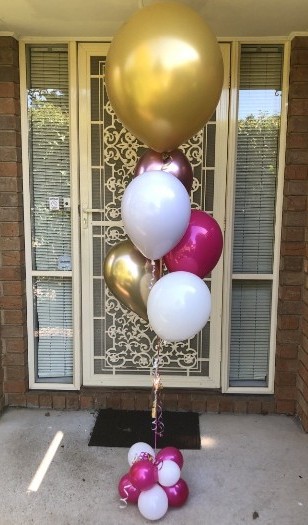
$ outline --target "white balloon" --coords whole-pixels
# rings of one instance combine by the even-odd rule
[[[180,271],[167,274],[155,283],[149,294],[147,305],[147,312],[150,325],[157,335],[162,339],[171,342],[180,341],[194,337],[205,325],[209,318],[211,310],[211,295],[207,286],[201,278],[189,272]]]
[[[164,171],[148,171],[138,176],[131,181],[124,192],[121,209],[125,231],[135,245],[144,256],[152,260],[157,260],[170,251],[182,238],[189,224],[191,209],[189,196],[183,184],[173,175]]]
[[[151,520],[158,520],[164,516],[168,509],[168,498],[163,488],[156,484],[151,489],[141,492],[138,499],[138,507],[140,512],[146,519]]]
[[[181,471],[178,465],[174,461],[170,460],[164,460],[161,465],[158,466],[158,481],[162,486],[169,487],[174,485],[180,480]]]
[[[142,442],[138,442],[133,445],[130,448],[128,452],[128,462],[130,466],[141,456],[144,454],[148,454],[154,458],[155,458],[155,453],[152,447],[146,443]]]

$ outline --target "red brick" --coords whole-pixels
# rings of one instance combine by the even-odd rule
[[[305,253],[305,247],[303,242],[282,242],[281,245],[281,255],[284,256],[303,256]]]
[[[302,82],[304,81],[300,82],[293,82],[290,84],[289,91],[289,97],[290,99],[299,98],[307,98],[308,86],[308,82]]]
[[[297,228],[289,227],[283,227],[282,230],[282,241],[288,241],[297,243],[298,242],[304,241],[305,235],[305,227],[303,226],[301,227],[295,227]]]
[[[19,338],[23,337],[26,333],[26,327],[23,325],[3,325],[1,330],[1,334],[2,338],[12,338],[14,337]]]
[[[167,410],[174,410],[176,411],[178,407],[178,395],[167,391],[168,392],[164,392],[162,396],[163,402],[163,407]],[[137,402],[137,397],[136,399],[136,404]]]
[[[121,399],[121,406],[122,410],[135,410],[135,397],[134,393],[132,393],[126,392],[122,394]]]
[[[94,405],[93,396],[84,394],[81,394],[80,397],[80,408],[83,409],[89,409],[94,408]]]
[[[31,393],[27,393],[26,398],[27,396],[27,407],[30,408],[38,408],[39,406],[39,396],[38,394],[34,392],[29,392]]]
[[[290,82],[304,82],[308,80],[308,66],[304,65],[295,65],[291,68],[290,75]]]
[[[80,408],[79,405],[79,397],[78,393],[73,393],[71,394],[66,394],[66,408],[72,410],[77,410]]]
[[[14,177],[21,176],[21,166],[18,164],[11,162],[8,162],[4,163],[0,163],[0,177]],[[0,84],[1,86],[1,81]]]
[[[268,398],[264,400],[264,399],[262,400],[261,413],[262,414],[267,415],[265,414],[270,414],[275,412],[275,402],[274,397],[270,398],[268,395]]]
[[[15,89],[15,84],[12,82],[0,82],[0,97],[9,98],[15,98],[16,94]]]
[[[5,325],[21,325],[25,323],[26,318],[26,314],[25,310],[11,310],[7,311],[3,311],[2,314],[2,320],[3,318],[2,324]]]
[[[8,394],[8,406],[15,407],[26,407],[27,405],[27,401],[26,394]]]
[[[3,357],[3,366],[27,366],[27,356],[23,353],[6,353]]]
[[[0,162],[10,162],[14,161],[19,162],[21,161],[21,152],[20,148],[18,148],[10,146],[1,146],[0,144]]]
[[[287,314],[300,315],[302,312],[303,306],[301,301],[288,301],[284,300],[286,301],[279,301],[278,308],[278,313],[281,314]]]
[[[308,416],[302,409],[301,405],[298,402],[297,407],[297,414],[303,427],[304,431],[308,432]]]
[[[301,334],[299,330],[281,330],[281,329],[277,331],[277,340],[279,343],[283,343],[285,345],[288,343],[295,343],[299,344],[301,339]]]
[[[295,372],[291,372],[280,370],[276,370],[275,381],[277,385],[282,386],[295,386],[296,384],[296,374]]]
[[[5,381],[4,384],[4,392],[7,393],[24,393],[27,391],[28,387],[28,382],[24,380],[13,380],[9,381]]]
[[[285,315],[283,315],[278,317],[278,328],[286,330],[295,330],[299,328],[299,316]]]
[[[290,195],[284,198],[284,210],[299,211],[301,211],[306,210],[307,206],[307,197],[304,195]]]
[[[261,399],[252,399],[254,400],[249,400],[247,404],[247,412],[250,414],[260,414],[262,406]]]
[[[207,400],[204,394],[200,394],[192,393],[192,411],[196,412],[203,413],[207,411]]]
[[[291,180],[285,183],[284,191],[285,195],[292,196],[296,196],[307,195],[308,187],[308,183],[307,179],[305,180]]]
[[[138,410],[148,410],[151,408],[152,402],[151,397],[149,394],[145,393],[137,393],[135,397],[135,409]],[[113,408],[121,408],[121,404],[120,407],[116,404]]]
[[[306,116],[308,113],[308,98],[304,98],[302,99],[291,99],[289,103],[288,111],[289,115],[302,115]],[[290,147],[289,144],[288,147]],[[297,147],[299,146],[294,146]]]
[[[10,282],[4,282],[3,285],[3,295],[6,296],[16,296],[23,295],[25,292],[25,282],[12,281]]]
[[[289,164],[307,164],[308,162],[308,151],[304,149],[288,149],[286,152],[286,163]],[[1,149],[0,151],[0,157],[1,155]]]
[[[21,206],[22,202],[22,197],[20,194],[2,193],[0,196],[0,222],[14,222],[23,221],[23,210]]]
[[[22,223],[18,222],[7,222],[5,223],[1,223],[0,226],[0,235],[4,237],[18,237],[22,235],[24,230],[23,227]]]
[[[7,114],[12,115],[16,114],[15,108],[16,108],[15,102],[17,102],[14,99],[10,98],[0,98],[0,114]],[[0,144],[2,144],[1,141]]]
[[[107,408],[107,397],[108,397],[107,393],[103,393],[99,392],[100,393],[95,394],[94,399],[94,407],[97,409],[102,409]]]
[[[0,191],[3,192],[21,192],[22,190],[22,183],[21,179],[14,177],[8,177],[2,176],[4,177],[0,177]]]
[[[287,181],[290,180],[306,180],[308,175],[308,166],[294,166],[290,165],[285,167],[285,178]]]
[[[297,390],[295,386],[280,386],[276,385],[275,390],[276,399],[285,400],[295,400],[296,398]]]
[[[14,280],[19,281],[25,278],[25,272],[24,268],[19,267],[0,267],[0,281],[10,281]]]
[[[22,353],[26,352],[27,348],[27,340],[24,336],[23,338],[11,338],[13,339],[6,338],[4,342],[5,350],[6,352],[11,353]]]
[[[178,410],[181,411],[190,411],[192,410],[191,395],[189,391],[186,391],[188,392],[183,394],[179,393],[178,396]]]
[[[291,64],[292,66],[297,65],[308,65],[308,51],[305,47],[305,49],[298,49],[294,48],[296,49],[292,49],[291,58]]]
[[[299,286],[285,286],[279,288],[279,298],[282,299],[289,301],[297,301],[301,299],[301,287]]]
[[[17,251],[24,248],[24,241],[23,237],[6,237],[2,236],[0,239],[0,250],[5,251]]]
[[[14,366],[10,367],[6,367],[6,378],[8,381],[15,380],[21,380],[25,379],[29,376],[28,375],[26,367],[22,366]]]
[[[296,36],[292,41],[291,47],[292,45],[292,53],[293,53],[295,49],[304,49],[308,48],[308,40],[306,36]]]
[[[277,400],[276,405],[276,412],[279,414],[293,415],[295,412],[295,408],[296,404],[295,400]]]
[[[52,397],[52,401],[53,409],[60,410],[65,409],[66,401],[65,395],[59,394],[54,394]]]
[[[280,275],[280,282],[281,284],[285,284],[290,286],[297,285],[302,285],[304,280],[304,277],[302,272],[281,272]]]
[[[21,137],[19,132],[13,131],[1,131],[0,129],[0,144],[3,146],[11,146],[20,147],[21,145]]]
[[[302,271],[303,267],[303,258],[302,256],[288,255],[289,256],[284,256],[283,261],[283,267],[285,271],[292,271],[297,272]]]
[[[233,413],[234,407],[233,399],[226,397],[221,397],[219,401],[219,413]]]
[[[247,413],[247,400],[245,399],[238,399],[234,401],[234,413],[239,414],[243,414]]]
[[[212,413],[218,413],[219,411],[219,400],[215,397],[208,396],[207,401],[207,412]]]
[[[277,356],[276,359],[276,370],[279,370],[291,372],[297,372],[298,366],[298,360],[295,358],[291,359],[281,358]]]
[[[305,226],[307,218],[306,213],[305,211],[288,211],[283,214],[283,224],[286,226]]]
[[[16,310],[17,309],[22,308],[25,306],[26,302],[25,296],[0,296],[0,308]]]
[[[50,394],[40,394],[39,397],[39,407],[42,408],[51,409],[52,407],[52,395]]]
[[[25,263],[25,252],[23,251],[14,251],[12,252],[6,252],[2,254],[2,264],[4,267],[7,266],[19,266]]]

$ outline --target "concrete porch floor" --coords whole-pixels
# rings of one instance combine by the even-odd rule
[[[88,447],[88,442],[95,420],[95,414],[84,411],[59,412],[36,409],[8,409],[0,419],[0,525],[85,525],[134,525],[150,523],[141,516],[136,505],[121,509],[117,492],[118,479],[128,471],[127,449],[119,448]],[[169,525],[233,525],[254,523],[258,525],[306,525],[308,521],[308,437],[292,418],[275,415],[226,415],[206,414],[199,417],[202,439],[202,451],[183,450],[184,464],[182,475],[190,488],[190,497],[185,506],[179,509],[169,509],[164,518],[156,523],[165,523]],[[64,434],[52,462],[38,489],[29,491],[30,483],[55,436],[60,431]]]

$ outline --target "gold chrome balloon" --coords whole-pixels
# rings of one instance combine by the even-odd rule
[[[157,2],[139,10],[121,27],[111,43],[106,62],[106,87],[111,104],[120,121],[138,138],[155,151],[164,152],[175,149],[202,128],[213,114],[220,97],[223,80],[223,66],[221,52],[215,37],[203,18],[188,6],[172,1]]]
[[[110,290],[119,301],[147,321],[147,301],[150,290],[159,278],[159,262],[155,260],[153,270],[151,261],[143,256],[137,249],[130,240],[126,240],[113,247],[108,253],[104,261],[104,275],[106,284]]]

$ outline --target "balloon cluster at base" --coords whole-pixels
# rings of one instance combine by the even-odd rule
[[[163,517],[166,513],[169,507],[179,507],[183,506],[187,499],[189,494],[189,490],[187,484],[181,477],[181,470],[183,466],[183,456],[180,450],[174,447],[166,447],[160,450],[156,455],[152,447],[146,443],[138,442],[133,445],[129,450],[128,455],[129,471],[121,477],[118,486],[118,491],[123,502],[137,504],[140,512],[146,519],[154,521]]]

